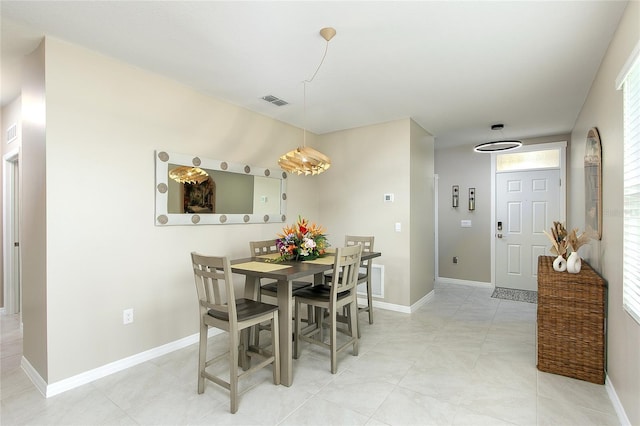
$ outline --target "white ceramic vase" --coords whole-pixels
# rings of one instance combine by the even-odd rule
[[[567,260],[567,264],[566,266],[567,272],[576,274],[580,272],[581,268],[581,259],[577,252],[573,251],[569,256]]]
[[[553,269],[559,272],[563,272],[568,269],[567,268],[567,262],[564,258],[563,256],[559,255],[553,262]]]

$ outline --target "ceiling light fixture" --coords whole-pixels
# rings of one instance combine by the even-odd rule
[[[326,41],[326,45],[324,54],[316,70],[311,78],[303,81],[304,106],[303,141],[303,145],[281,156],[278,161],[280,167],[284,170],[290,173],[309,175],[316,175],[321,173],[330,168],[331,162],[329,157],[314,149],[306,146],[306,84],[313,81],[324,61],[328,50],[329,41],[336,35],[336,29],[329,27],[320,30],[320,34]]]
[[[197,167],[183,166],[179,166],[169,171],[169,177],[179,183],[183,184],[187,183],[192,184],[199,184],[208,180],[209,176],[207,172]]]
[[[493,141],[479,144],[474,147],[474,152],[485,153],[500,152],[512,150],[516,149],[522,146],[522,142],[518,140],[511,140],[501,139],[499,140]],[[500,130],[502,134],[502,132],[504,125],[502,124],[495,124],[491,126],[491,130]]]

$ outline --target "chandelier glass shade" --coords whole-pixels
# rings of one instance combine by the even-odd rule
[[[329,42],[336,34],[335,29],[328,27],[320,29],[320,34],[326,41],[326,46],[324,54],[316,70],[311,78],[303,81],[304,95],[304,114],[305,126],[303,129],[303,146],[290,151],[281,156],[278,161],[279,166],[287,172],[302,175],[317,175],[329,169],[332,164],[329,157],[314,149],[306,146],[306,84],[312,82],[322,65],[327,54]]]
[[[331,167],[330,158],[318,151],[309,147],[303,146],[288,152],[280,157],[278,161],[280,167],[284,170],[290,173],[309,175],[318,175]]]
[[[179,166],[169,171],[169,177],[175,181],[179,183],[199,184],[208,180],[209,176],[207,172],[197,167],[185,166]]]

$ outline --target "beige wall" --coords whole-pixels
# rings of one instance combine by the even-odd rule
[[[438,176],[438,269],[439,277],[465,281],[473,281],[487,283],[491,283],[491,242],[493,225],[491,221],[491,156],[487,154],[479,154],[474,152],[470,146],[468,147],[437,148],[435,152],[435,171]],[[565,141],[569,143],[570,139],[569,133],[521,140],[524,146]],[[468,191],[470,187],[476,188],[476,210],[468,211]],[[460,196],[459,207],[452,208],[452,185],[459,185]],[[460,228],[460,220],[472,220],[472,228]],[[454,264],[452,260],[454,256],[458,256],[458,264]]]
[[[491,219],[491,159],[489,155],[475,153],[469,146],[440,149],[435,150],[435,172],[438,176],[438,268],[439,276],[453,279],[491,283],[491,243],[490,239]],[[476,188],[476,207],[474,211],[468,211],[468,191],[470,187]],[[459,185],[459,204],[457,208],[452,207],[452,185]],[[461,228],[460,220],[472,220],[472,228]],[[452,260],[454,256],[458,257],[458,263],[454,264]]]
[[[3,156],[8,153],[17,151],[21,143],[22,134],[21,115],[21,98],[19,97],[3,108],[0,120],[0,130],[2,134],[0,138],[1,143],[0,154]],[[0,255],[2,255],[3,262],[0,263],[0,307],[4,307],[4,272],[5,268],[4,261],[4,233],[3,225],[0,225]],[[7,135],[7,131],[12,124],[17,124],[17,139],[8,144]],[[0,183],[0,206],[3,202],[3,197],[4,185]],[[4,161],[0,161],[0,176],[4,177]]]
[[[26,58],[23,70],[22,105],[22,143],[20,161],[21,216],[20,221],[21,253],[22,307],[23,335],[23,355],[45,381],[50,379],[48,337],[50,324],[47,317],[49,310],[47,295],[49,289],[47,279],[48,254],[47,221],[47,202],[55,194],[47,194],[45,128],[45,46],[43,42],[38,49]],[[82,322],[77,317],[75,322]]]
[[[435,229],[434,147],[434,137],[412,120],[410,124],[410,251],[410,306],[419,301],[433,290],[435,283],[435,247],[434,243]]]
[[[48,342],[36,355],[24,350],[27,358],[46,356],[48,361],[48,382],[52,383],[184,337],[197,332],[196,300],[189,257],[190,251],[239,257],[248,255],[248,241],[272,238],[281,228],[281,224],[155,227],[154,222],[154,150],[161,149],[265,167],[277,167],[277,153],[288,151],[299,144],[302,132],[298,129],[205,96],[172,81],[54,39],[48,39],[46,57],[47,109],[46,147],[46,224],[46,277],[24,276],[23,285],[43,287],[42,281],[46,281],[47,320],[45,324]],[[290,217],[319,210],[316,194],[310,188],[314,180],[291,175],[288,184]],[[134,324],[122,325],[122,310],[134,308]],[[25,345],[34,332],[25,323]],[[41,374],[46,371],[39,363],[36,368]],[[27,153],[25,149],[25,181]],[[32,262],[26,255],[23,262]]]
[[[43,202],[45,182],[40,182],[40,197],[32,191],[25,195],[30,213],[47,222],[29,234],[25,247],[39,247],[39,251],[25,253],[23,263],[37,266],[22,282],[34,290],[29,302],[40,309],[32,326],[25,325],[25,356],[49,384],[196,333],[197,314],[188,254],[191,250],[240,258],[248,253],[247,241],[271,238],[282,229],[280,224],[154,227],[154,150],[160,149],[276,169],[277,156],[301,144],[301,130],[202,95],[175,82],[55,39],[46,39],[46,68],[37,63],[31,67],[46,76],[46,168],[44,162],[44,137],[33,138],[24,164],[40,164],[34,175],[42,180],[46,170],[46,208]],[[376,236],[376,248],[385,254],[375,262],[385,265],[386,302],[406,306],[430,291],[433,279],[413,287],[409,253],[395,247],[409,247],[411,226],[428,230],[427,201],[415,204],[425,219],[412,219],[410,195],[414,193],[430,194],[432,178],[425,184],[418,182],[432,174],[432,138],[408,119],[321,136],[309,134],[306,141],[334,158],[330,172],[316,177],[290,176],[288,183],[288,222],[293,222],[299,214],[326,226],[332,245],[341,245],[346,233]],[[134,308],[134,324],[122,325],[122,309]],[[395,193],[395,203],[383,204],[384,193]],[[428,246],[423,253],[426,260],[434,254]],[[394,223],[402,223],[402,233],[394,232]],[[27,351],[27,341],[40,343]],[[408,159],[416,153],[421,160]]]
[[[583,161],[587,131],[592,127],[597,127],[601,136],[603,155],[603,225],[602,240],[593,242],[583,255],[603,276],[608,282],[608,346],[607,373],[623,405],[631,424],[640,424],[640,327],[622,308],[623,208],[623,126],[622,91],[615,91],[615,81],[625,62],[640,39],[640,1],[630,1],[628,6],[606,54],[573,130],[569,174],[571,185],[569,193],[568,222],[584,228],[585,219],[584,202],[584,176]]]
[[[344,243],[344,235],[375,235],[374,250],[383,252],[383,256],[373,262],[385,264],[385,302],[408,306],[410,302],[409,250],[397,250],[398,247],[410,247],[410,164],[409,160],[410,146],[410,120],[406,119],[376,125],[331,133],[319,136],[319,148],[332,159],[332,167],[328,172],[318,176],[317,182],[320,190],[315,193],[319,200],[319,220],[327,227],[332,245],[336,246]],[[394,193],[394,203],[384,203],[385,193]],[[397,221],[403,225],[402,232],[396,233],[393,226]]]

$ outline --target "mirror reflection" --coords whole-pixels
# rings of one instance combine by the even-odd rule
[[[269,169],[171,153],[163,152],[156,152],[156,225],[198,224],[251,223],[280,222],[285,221],[286,194],[285,187],[287,174],[278,170],[273,176]]]

